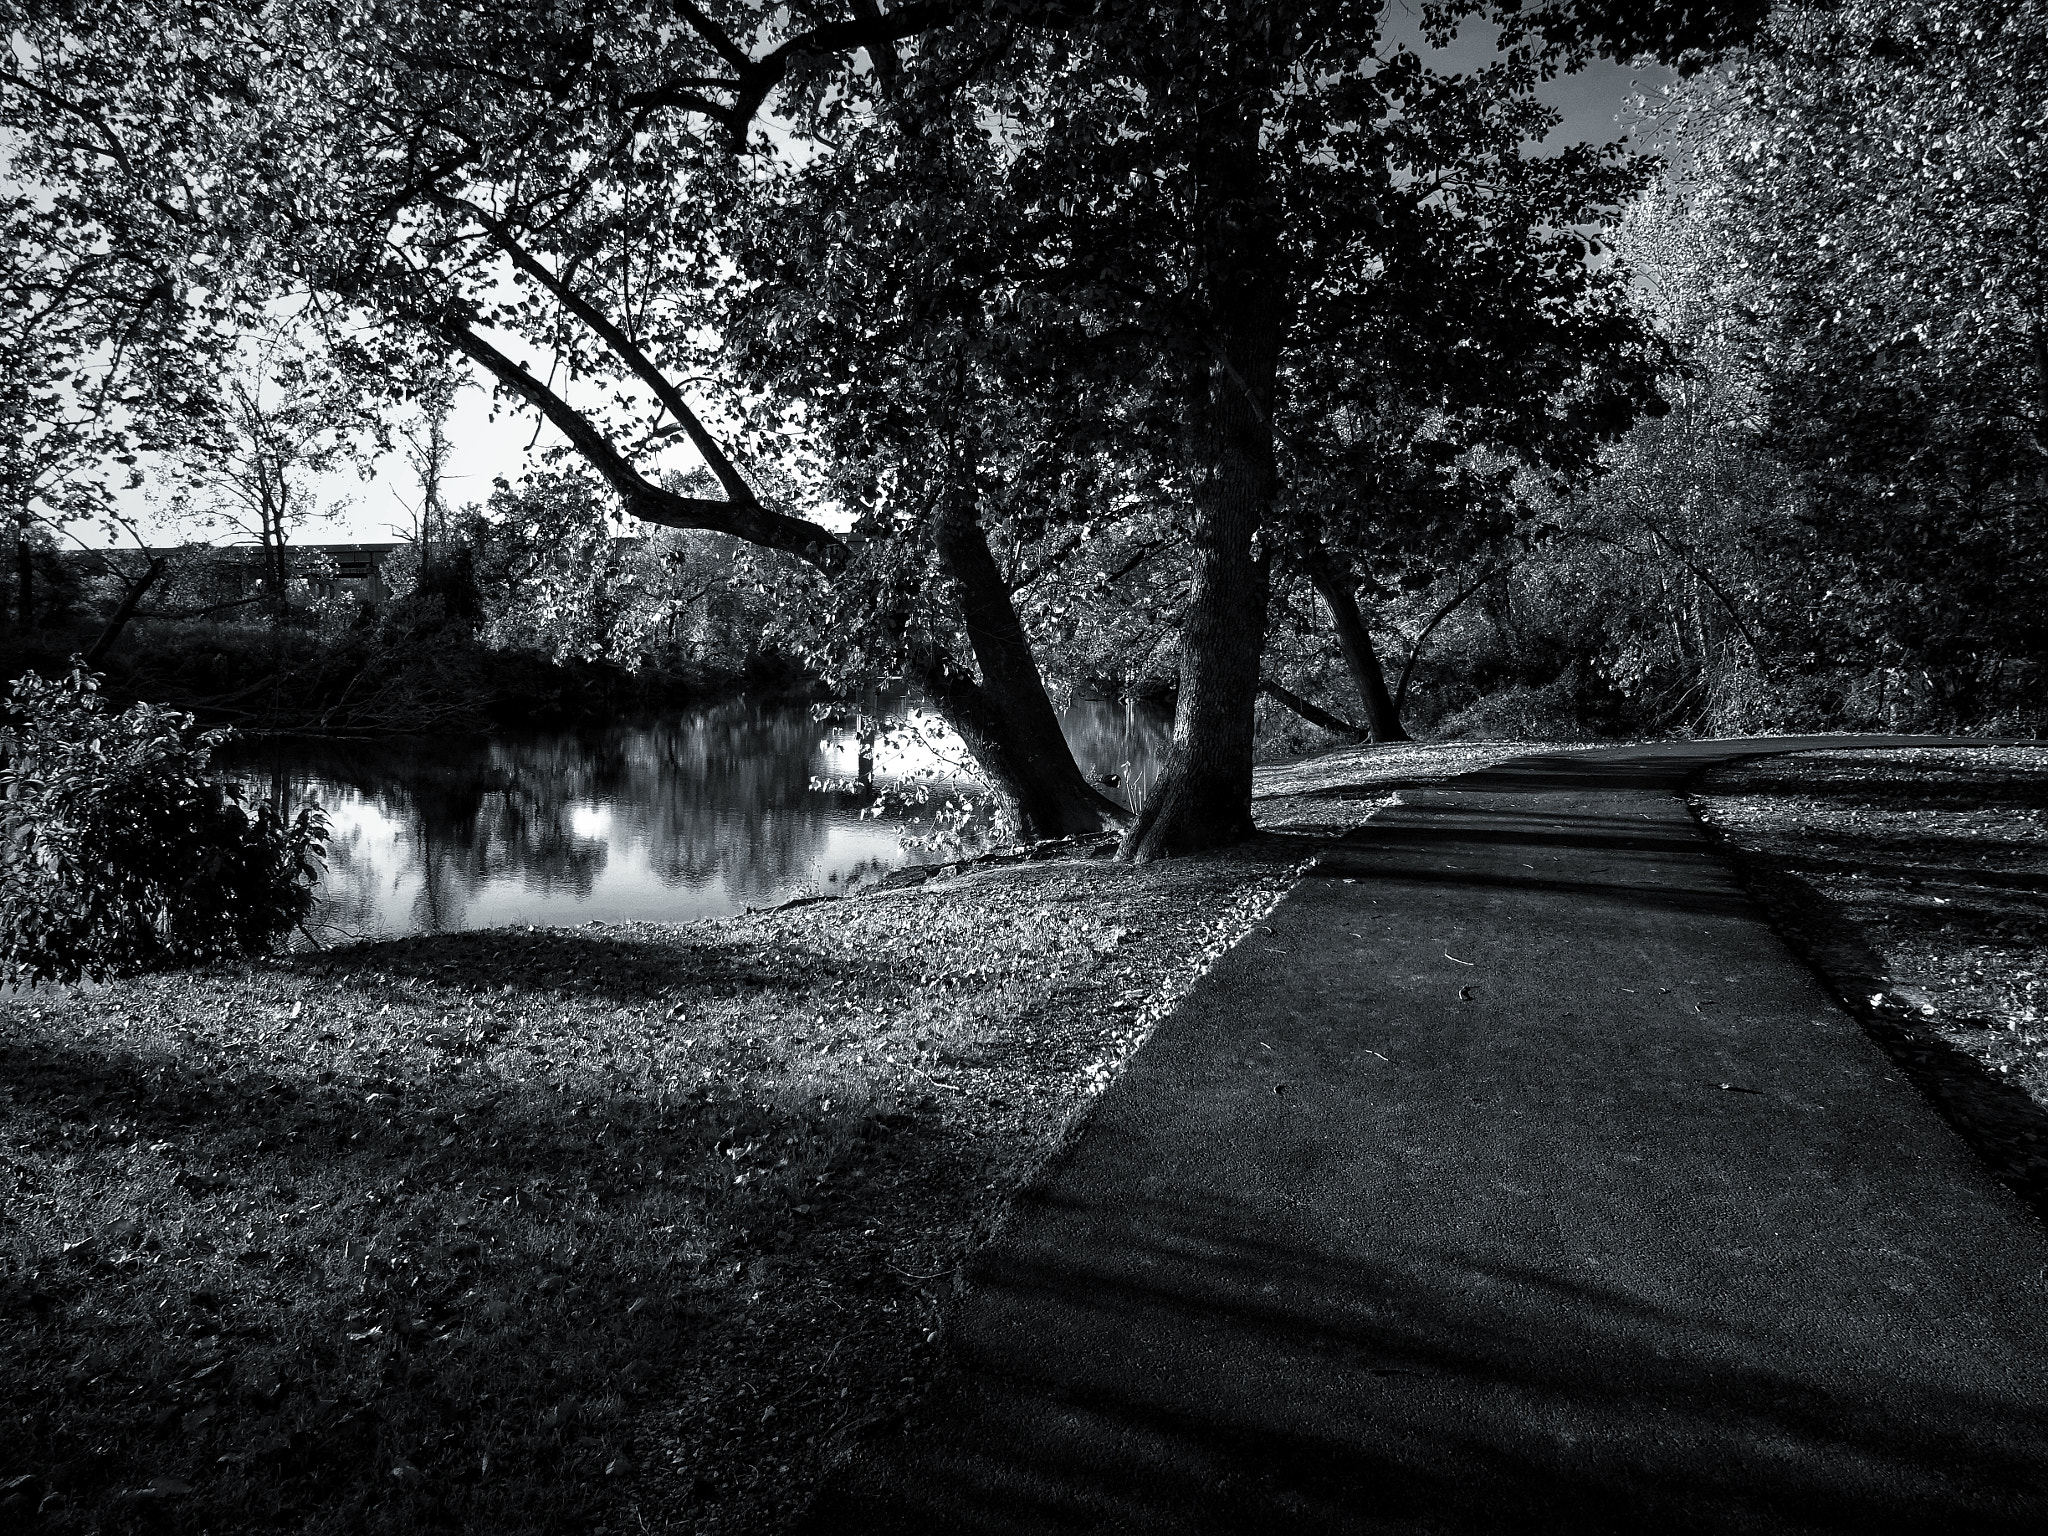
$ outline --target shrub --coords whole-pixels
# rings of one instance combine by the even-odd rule
[[[228,732],[197,732],[192,717],[144,703],[113,714],[99,695],[99,677],[75,668],[67,679],[49,680],[30,672],[14,683],[9,707],[14,722],[0,736],[6,763],[0,779],[0,980],[18,984],[106,977],[265,952],[302,920],[310,906],[327,825],[318,807],[306,806],[290,819],[269,805],[245,809],[240,787],[208,778],[211,754]]]
[[[1489,694],[1438,723],[1438,734],[1445,740],[1591,740],[1597,735],[1580,720],[1576,672],[1572,671],[1541,688],[1516,683]]]

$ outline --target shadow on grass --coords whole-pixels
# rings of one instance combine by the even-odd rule
[[[12,1425],[0,1449],[0,1519],[21,1530],[578,1531],[588,1529],[613,1477],[639,1457],[635,1414],[682,1383],[718,1382],[725,1329],[765,1263],[794,1250],[859,1241],[837,1184],[906,1127],[899,1103],[801,1077],[737,1079],[701,1051],[640,1049],[664,1030],[610,1009],[674,994],[696,1011],[709,993],[797,986],[739,955],[576,933],[462,935],[355,947],[220,978],[166,978],[0,1019],[0,1114],[19,1157],[0,1168],[16,1196],[0,1234],[0,1393]],[[318,1000],[357,983],[394,995],[396,1011],[282,1064],[255,1047],[286,991]],[[432,1015],[496,998],[524,1016],[458,1029]],[[578,1051],[507,1062],[508,1036],[544,1047],[568,1033]]]
[[[1935,770],[1921,771],[1910,764],[1894,764],[1913,773],[1908,780],[1880,777],[1865,763],[1833,765],[1777,761],[1766,757],[1742,765],[1740,788],[1712,792],[1789,797],[1798,800],[1845,803],[1860,808],[1936,811],[1979,810],[1995,804],[1999,808],[2048,809],[2048,772],[2017,778],[2010,763],[1945,763]]]
[[[1715,825],[1702,826],[1734,866],[1748,892],[1765,908],[1778,932],[1807,963],[1838,1001],[2002,1183],[2048,1224],[2048,1111],[2023,1088],[2001,1078],[1970,1054],[1945,1040],[1930,1026],[1902,1013],[1892,990],[1888,966],[1864,938],[1855,921],[1809,881],[1815,872],[1861,874],[1897,879],[1901,872],[1878,865],[1788,858],[1744,848]],[[1981,939],[2004,938],[1999,930],[2009,916],[1969,904],[1944,907],[1939,924]],[[1972,870],[1949,871],[1958,885],[1970,883]],[[1917,870],[1916,878],[1933,881],[1943,872]],[[2020,893],[1999,889],[1995,894],[2009,900]],[[1979,899],[1995,893],[1983,886]]]
[[[763,963],[765,952],[727,943],[636,935],[632,928],[592,925],[586,928],[487,929],[363,942],[321,951],[298,951],[274,963],[277,971],[314,980],[395,979],[453,989],[530,991],[630,1005],[722,986],[729,988],[788,985],[790,974]]]

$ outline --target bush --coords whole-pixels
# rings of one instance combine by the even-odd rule
[[[1539,689],[1518,682],[1483,697],[1440,722],[1437,733],[1445,740],[1572,741],[1596,739],[1596,733],[1581,722],[1576,673],[1569,670],[1566,675]]]
[[[240,787],[208,778],[211,754],[228,732],[197,732],[192,717],[144,703],[113,715],[99,696],[99,677],[75,668],[67,678],[52,681],[30,672],[14,683],[10,705],[13,724],[0,735],[6,763],[0,777],[0,979],[10,983],[74,982],[265,952],[302,920],[310,905],[327,826],[318,807],[304,807],[290,820],[271,806],[245,809]]]

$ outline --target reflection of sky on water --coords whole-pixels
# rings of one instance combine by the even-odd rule
[[[905,853],[901,819],[861,817],[867,796],[810,789],[812,778],[852,778],[859,750],[850,731],[812,721],[807,711],[739,703],[601,732],[473,742],[392,743],[367,746],[267,742],[238,749],[223,763],[260,793],[289,804],[314,797],[326,808],[333,829],[315,928],[323,937],[464,929],[504,924],[685,920],[774,903],[802,892],[830,893],[861,877],[931,855]],[[1064,712],[1079,762],[1092,779],[1114,774],[1118,798],[1141,796],[1168,734],[1162,722],[1121,705],[1082,702]],[[950,781],[959,747],[937,735],[930,745],[885,743],[875,752],[874,779],[882,785]]]

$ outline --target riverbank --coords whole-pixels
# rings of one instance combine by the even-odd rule
[[[699,924],[496,930],[350,947],[226,971],[137,979],[93,992],[17,997],[0,1012],[0,1189],[0,1398],[14,1430],[0,1447],[0,1513],[42,1529],[618,1531],[776,1529],[845,1438],[904,1404],[927,1377],[958,1265],[1135,1044],[1216,954],[1257,923],[1320,845],[1368,815],[1401,783],[1446,776],[1526,750],[1526,746],[1369,747],[1260,771],[1262,837],[1228,853],[1134,869],[1089,856],[967,868],[916,887]]]
[[[502,732],[577,728],[739,696],[809,702],[814,688],[794,665],[765,654],[744,666],[715,666],[672,654],[643,658],[639,665],[485,645],[459,625],[410,621],[401,609],[372,622],[313,622],[269,626],[201,620],[139,620],[100,664],[108,698],[121,706],[141,699],[192,714],[207,727],[230,727],[247,736],[362,741],[410,737],[472,737]],[[35,671],[47,677],[68,673],[73,658],[90,652],[97,632],[91,624],[76,623],[0,637],[0,679]]]

